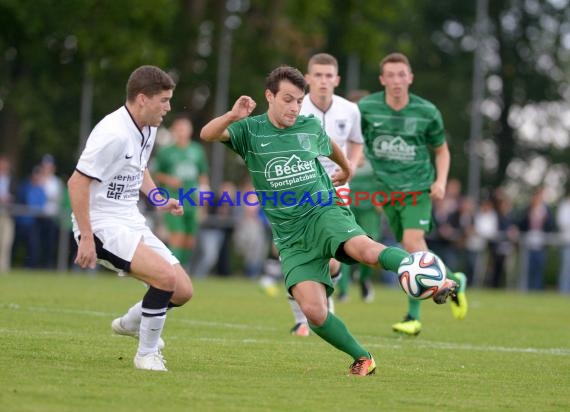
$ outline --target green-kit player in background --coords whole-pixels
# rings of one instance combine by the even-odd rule
[[[380,240],[381,214],[381,208],[373,203],[371,199],[363,200],[357,200],[356,193],[367,193],[371,194],[377,191],[377,184],[374,176],[374,172],[370,164],[367,160],[363,159],[361,164],[356,168],[354,175],[350,181],[351,189],[351,201],[350,208],[354,215],[357,222],[373,240]],[[374,292],[373,285],[370,279],[373,269],[369,266],[362,264],[358,266],[358,280],[361,290],[361,297],[365,302],[370,303],[374,300]]]
[[[424,236],[432,229],[432,199],[440,199],[444,198],[450,163],[450,154],[445,138],[443,121],[439,110],[430,102],[409,92],[409,88],[413,81],[413,76],[410,64],[406,56],[400,53],[391,53],[380,62],[380,74],[379,79],[384,91],[374,93],[360,100],[358,104],[362,115],[362,127],[365,143],[365,153],[372,165],[379,184],[378,189],[387,193],[402,192],[421,192],[414,203],[414,195],[407,196],[402,204],[395,202],[388,202],[383,208],[395,237],[409,253],[428,249]],[[394,331],[416,336],[421,331],[420,314],[421,301],[409,298],[408,312],[403,321],[393,325]],[[465,294],[466,278],[463,273],[454,273],[447,267],[447,277],[458,283],[459,287],[457,293],[452,293],[451,308],[453,316],[458,319],[463,319],[467,312],[467,302]],[[435,171],[431,160],[429,147],[433,148],[435,156]]]
[[[163,186],[168,191],[171,198],[179,198],[179,188],[186,192],[195,187],[192,198],[198,206],[186,205],[184,216],[164,215],[165,223],[168,233],[168,245],[183,267],[188,268],[195,245],[195,238],[198,228],[199,201],[196,193],[200,190],[209,190],[208,165],[204,150],[200,144],[192,142],[193,126],[191,120],[185,116],[177,116],[172,123],[169,130],[174,139],[174,143],[159,150],[155,158],[155,179],[158,184]]]
[[[376,364],[370,353],[351,334],[341,319],[327,310],[327,298],[334,290],[329,271],[329,261],[333,257],[342,262],[351,263],[361,262],[372,266],[379,265],[396,272],[402,260],[409,255],[402,249],[387,247],[370,239],[356,223],[350,209],[340,206],[333,185],[342,185],[350,178],[352,168],[340,147],[327,136],[317,119],[299,115],[306,88],[306,81],[299,70],[285,65],[272,70],[267,79],[265,97],[268,102],[268,111],[261,115],[249,117],[257,104],[248,96],[239,97],[230,111],[210,121],[202,130],[200,136],[207,141],[221,141],[243,158],[248,169],[260,203],[271,225],[274,243],[280,254],[286,288],[299,304],[307,318],[312,331],[334,347],[350,355],[354,360],[349,369],[349,375],[365,376],[375,372]],[[327,156],[339,165],[339,171],[330,179],[318,159],[319,155]],[[451,289],[442,290],[445,299]]]

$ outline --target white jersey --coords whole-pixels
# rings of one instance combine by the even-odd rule
[[[76,167],[77,171],[84,175],[93,179],[90,185],[90,219],[93,230],[118,223],[125,224],[144,225],[145,219],[138,209],[139,192],[142,184],[144,175],[155,140],[157,128],[148,126],[140,130],[125,106],[105,117],[97,124],[90,134]],[[78,232],[78,227],[74,216],[72,214],[73,228],[74,232]]]
[[[347,152],[348,141],[363,144],[363,138],[361,130],[361,119],[360,112],[356,104],[346,99],[336,95],[332,96],[332,104],[326,112],[322,112],[319,108],[314,105],[310,98],[309,93],[304,97],[300,113],[302,115],[307,115],[312,114],[321,121],[322,127],[326,131],[327,135],[339,145],[346,156]],[[330,177],[339,166],[328,158],[320,155],[319,160]]]

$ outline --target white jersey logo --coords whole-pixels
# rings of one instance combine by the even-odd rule
[[[375,157],[401,161],[413,161],[416,156],[416,146],[407,144],[401,136],[394,137],[392,136],[383,135],[376,138],[373,143],[373,149]]]

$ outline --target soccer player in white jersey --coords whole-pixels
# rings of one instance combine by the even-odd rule
[[[157,128],[170,110],[170,101],[176,84],[168,74],[155,66],[141,66],[132,72],[127,83],[125,105],[103,118],[92,131],[68,184],[72,210],[73,231],[78,244],[78,251],[75,261],[81,268],[94,268],[97,263],[121,273],[126,273],[146,283],[148,288],[141,301],[132,306],[125,315],[114,320],[111,325],[114,332],[138,338],[138,349],[134,359],[134,364],[137,369],[167,371],[160,349],[165,345],[161,338],[167,310],[172,307],[181,306],[191,298],[193,291],[191,280],[168,248],[150,231],[137,207],[140,192],[151,198],[159,210],[167,211],[174,215],[183,215],[183,210],[176,199],[166,199],[159,194],[147,168],[149,159],[155,140]]]
[[[340,78],[338,71],[338,63],[335,57],[326,53],[319,53],[314,55],[309,59],[305,79],[309,87],[309,92],[304,98],[300,113],[302,115],[313,115],[320,121],[324,130],[339,146],[350,162],[354,171],[363,155],[363,140],[360,122],[360,112],[356,104],[334,93],[335,88],[340,84]],[[295,324],[291,330],[292,335],[303,336],[309,336],[310,330],[306,318],[298,304],[292,297],[288,297],[295,320]],[[325,156],[320,156],[319,160],[327,173],[331,178],[338,170],[338,165]],[[330,262],[330,272],[335,284],[341,275],[341,264],[334,257]],[[328,298],[329,311],[334,312],[333,297]],[[336,189],[348,189],[348,183]]]

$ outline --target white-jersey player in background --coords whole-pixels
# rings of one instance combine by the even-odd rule
[[[115,333],[139,338],[138,349],[134,359],[134,366],[139,369],[167,371],[160,350],[164,343],[161,338],[167,310],[172,307],[183,305],[192,297],[193,289],[190,279],[170,250],[151,232],[137,206],[140,192],[149,197],[158,208],[176,215],[183,215],[183,210],[176,199],[165,199],[159,194],[147,168],[154,143],[157,129],[168,111],[175,84],[168,74],[155,66],[141,66],[131,73],[127,83],[126,104],[108,115],[97,124],[91,133],[74,172],[68,182],[72,210],[73,230],[79,246],[75,262],[82,268],[94,268],[96,262],[115,271],[128,274],[146,283],[148,288],[141,301],[132,306],[125,315],[114,320],[111,325]]]

